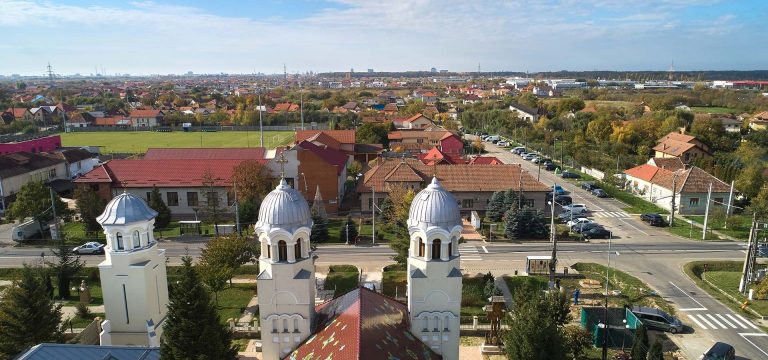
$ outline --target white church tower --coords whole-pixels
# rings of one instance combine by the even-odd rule
[[[410,243],[408,261],[408,304],[411,326],[411,332],[447,360],[458,359],[459,347],[459,323],[462,289],[462,278],[458,245],[462,229],[462,222],[457,201],[450,193],[443,189],[437,179],[433,178],[431,184],[417,194],[412,201],[407,224],[410,236]]]
[[[112,199],[97,220],[103,228],[106,235],[105,259],[99,266],[106,320],[102,323],[101,345],[126,345],[159,346],[167,311],[168,293],[165,250],[159,249],[153,235],[154,223],[157,212],[153,210],[140,198],[129,193],[123,193]]]
[[[310,237],[312,222],[308,204],[301,194],[281,179],[279,185],[265,197],[260,207],[258,219],[255,228],[261,247],[261,255],[259,261],[260,271],[257,283],[258,287],[263,359],[268,360],[281,359],[297,347],[311,334],[314,317],[315,281],[315,267],[310,248]]]

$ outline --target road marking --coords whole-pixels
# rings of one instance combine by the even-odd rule
[[[722,328],[725,329],[726,327],[721,323],[713,316],[710,314],[704,314],[709,318],[715,323]]]
[[[736,323],[738,325],[743,328],[748,328],[747,326],[743,324],[737,319],[733,316],[729,314],[726,314],[726,316]]]
[[[768,334],[762,333],[739,333],[739,335],[743,336],[747,336],[764,337],[768,337]]]
[[[669,283],[676,288],[681,292],[687,296],[693,301],[701,307],[707,309],[702,304],[687,293],[675,284],[670,281]]]
[[[679,311],[705,311],[709,309],[704,308],[681,308],[683,309],[679,309]]]
[[[768,352],[767,352],[747,338],[747,336],[768,336],[765,334],[754,335],[750,334],[738,334],[745,340],[755,347],[758,350],[768,357]]]
[[[700,322],[692,315],[688,315],[689,319],[693,321],[695,323],[701,328],[705,330],[707,330],[707,327],[705,326]]]
[[[739,319],[743,321],[751,327],[755,329],[757,329],[759,328],[750,321],[744,318],[743,316],[736,314],[736,315]]]
[[[483,249],[485,253],[489,253],[488,248],[487,250],[486,246],[482,246],[482,250]]]
[[[726,323],[731,327],[734,329],[738,328],[729,321],[722,315],[720,314],[716,314],[716,316],[722,320],[722,321]]]
[[[650,235],[642,230],[627,222],[623,219],[618,219],[631,227],[647,236],[651,236]]]
[[[700,320],[704,322],[709,326],[714,329],[716,329],[716,327],[711,323],[702,315],[691,315],[694,316],[698,316]]]

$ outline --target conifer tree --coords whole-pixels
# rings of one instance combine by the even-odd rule
[[[498,191],[493,193],[492,197],[491,197],[487,207],[486,217],[492,221],[500,221],[507,209],[505,206],[505,193],[501,191]]]
[[[80,215],[81,221],[86,225],[86,231],[91,232],[96,231],[101,229],[100,224],[95,220],[104,210],[106,204],[104,200],[99,197],[92,188],[87,186],[76,190],[74,195],[75,195],[76,202]]]
[[[350,243],[354,243],[354,242],[358,235],[357,224],[352,220],[351,216],[347,216],[345,223],[341,226],[339,238],[340,242]]]
[[[546,310],[551,307],[548,303],[550,299],[545,298],[541,291],[530,285],[523,287],[514,294],[514,305],[511,316],[507,318],[508,329],[502,333],[505,353],[509,359],[544,360],[565,360],[566,354],[563,331],[554,320],[552,316]]]
[[[20,279],[7,288],[0,299],[0,359],[10,359],[31,346],[44,342],[57,342],[62,340],[61,324],[61,306],[55,304],[47,292],[44,277],[48,276],[45,269],[25,266],[22,270]]]
[[[327,220],[320,215],[320,214],[316,212],[312,212],[312,217],[313,223],[311,231],[310,240],[312,244],[317,244],[325,242],[328,240],[329,236],[327,225]]]
[[[167,318],[164,329],[164,334],[161,346],[161,358],[173,360],[192,359],[237,359],[237,348],[232,345],[232,334],[221,322],[215,306],[210,299],[210,295],[203,285],[196,270],[192,267],[192,258],[185,255],[178,282],[171,287]]]
[[[643,325],[639,325],[635,331],[635,335],[633,344],[631,350],[631,355],[632,359],[646,359],[648,354],[649,342],[646,328]]]
[[[148,206],[159,213],[155,219],[155,227],[161,229],[167,227],[170,222],[171,218],[171,212],[164,202],[158,188],[154,186],[149,198],[149,203],[148,201]]]
[[[70,295],[70,285],[72,277],[75,275],[84,267],[85,263],[80,260],[80,255],[73,253],[71,247],[67,243],[66,239],[62,239],[52,250],[56,260],[55,262],[46,262],[46,265],[52,269],[56,277],[59,291],[58,295],[60,299],[67,299]]]
[[[647,355],[647,359],[650,360],[664,360],[662,345],[660,341],[656,340],[650,348],[650,349]]]

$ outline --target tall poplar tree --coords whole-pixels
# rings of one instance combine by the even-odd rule
[[[178,282],[171,287],[167,318],[164,330],[163,340],[161,344],[161,358],[170,360],[195,359],[237,359],[237,348],[232,345],[232,334],[220,321],[216,308],[211,300],[210,295],[203,285],[196,270],[192,267],[192,258],[185,255]]]

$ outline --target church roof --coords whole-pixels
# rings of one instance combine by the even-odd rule
[[[257,229],[273,226],[291,227],[312,226],[309,206],[301,194],[286,183],[284,179],[281,179],[280,184],[265,197],[261,204],[259,211],[258,221],[256,225]]]
[[[290,360],[313,359],[439,359],[442,358],[409,331],[410,326],[407,307],[402,303],[365,288],[360,287],[317,307],[315,333],[285,358]]]
[[[158,213],[147,205],[144,200],[130,193],[122,193],[111,200],[106,206],[104,211],[96,220],[102,225],[123,225],[137,222],[148,221],[156,217]]]
[[[438,226],[450,231],[454,227],[462,224],[459,206],[454,196],[443,188],[437,179],[433,178],[431,184],[416,194],[410,206],[408,222],[408,226],[422,226],[425,230],[431,226]]]

